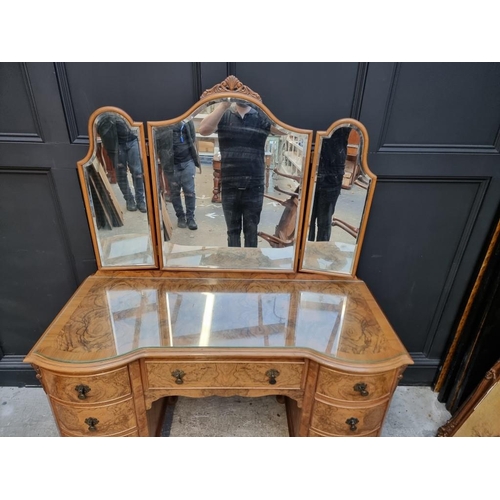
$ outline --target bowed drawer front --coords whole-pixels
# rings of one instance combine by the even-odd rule
[[[52,397],[65,402],[79,403],[91,403],[108,402],[120,399],[131,394],[131,388],[127,366],[116,370],[95,375],[60,375],[47,370],[43,370],[43,382],[47,391]]]
[[[360,436],[377,435],[383,421],[387,409],[388,403],[383,403],[375,406],[367,407],[346,407],[338,405],[333,405],[316,398],[314,403],[313,414],[311,425],[311,429],[325,435],[338,436]]]
[[[131,397],[123,402],[97,406],[91,405],[68,405],[52,400],[52,406],[55,414],[60,426],[62,433],[75,436],[87,436],[91,437],[100,436],[108,436],[128,434],[136,432],[136,423],[134,403]]]
[[[392,390],[397,373],[393,371],[379,374],[355,374],[342,372],[324,367],[320,367],[317,388],[316,390],[317,394],[341,401],[351,401],[366,402],[388,397]]]

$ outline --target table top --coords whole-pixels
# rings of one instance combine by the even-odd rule
[[[239,356],[284,355],[318,357],[334,366],[379,365],[381,370],[414,363],[362,280],[319,281],[308,279],[172,278],[142,276],[94,275],[85,280],[27,356],[25,362],[47,367],[57,364],[86,365],[111,364],[142,357],[198,355]]]

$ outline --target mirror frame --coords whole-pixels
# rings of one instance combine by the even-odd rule
[[[315,137],[313,161],[307,189],[306,205],[304,214],[301,241],[301,249],[299,267],[299,272],[327,275],[332,277],[343,278],[356,278],[357,268],[373,199],[377,178],[368,166],[367,160],[369,145],[369,138],[368,133],[364,125],[360,122],[352,118],[345,118],[334,121],[326,131],[318,131]],[[303,268],[304,257],[306,249],[308,230],[309,230],[310,218],[314,196],[316,176],[320,157],[322,140],[330,138],[335,130],[347,125],[354,125],[362,136],[362,149],[360,159],[360,164],[363,171],[371,180],[368,189],[358,234],[351,272],[347,273],[309,269]]]
[[[158,189],[156,171],[151,173],[153,194],[154,212],[157,221],[156,228],[157,247],[160,271],[184,271],[223,272],[245,273],[249,272],[284,273],[297,273],[299,268],[302,236],[301,232],[303,227],[304,205],[306,189],[304,189],[309,178],[311,152],[313,131],[294,127],[281,121],[264,105],[260,96],[238,80],[235,76],[230,75],[222,82],[203,92],[199,100],[183,114],[171,119],[159,121],[147,121],[147,127],[149,142],[149,149],[150,167],[157,169],[154,164],[155,152],[155,145],[153,139],[153,127],[168,126],[183,120],[188,117],[197,109],[203,105],[218,99],[245,99],[259,107],[272,120],[278,125],[293,132],[307,135],[307,146],[305,152],[304,168],[300,196],[301,204],[297,213],[297,220],[293,264],[290,269],[250,268],[240,269],[221,267],[217,268],[193,267],[166,267],[163,258],[163,249],[161,231],[161,215],[159,211]]]
[[[146,143],[143,123],[139,122],[134,122],[130,116],[121,109],[113,106],[105,106],[97,109],[93,112],[88,121],[89,147],[87,154],[84,159],[77,161],[77,168],[89,227],[98,270],[102,269],[115,271],[122,270],[135,270],[158,269],[158,249],[156,237],[154,212],[151,195],[151,184],[149,172],[149,163],[147,157]],[[91,208],[88,190],[85,180],[84,170],[85,166],[91,159],[97,147],[97,137],[95,123],[97,117],[101,114],[107,112],[113,112],[118,114],[125,119],[130,126],[138,129],[138,139],[140,143],[141,159],[144,178],[145,198],[147,209],[147,218],[153,251],[153,258],[154,264],[146,265],[114,266],[109,266],[103,265],[97,239],[97,235]]]

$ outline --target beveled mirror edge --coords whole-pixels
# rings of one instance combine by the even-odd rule
[[[158,244],[156,238],[156,232],[151,229],[156,227],[154,215],[153,204],[151,197],[151,182],[145,144],[144,124],[141,122],[134,122],[132,118],[124,111],[118,107],[110,106],[105,106],[97,109],[90,115],[88,122],[88,127],[89,147],[86,156],[77,162],[77,169],[88,223],[98,271],[106,271],[133,270],[142,269],[146,270],[159,268],[158,253]],[[148,208],[148,220],[153,249],[154,265],[109,266],[103,265],[97,240],[96,228],[94,226],[88,190],[85,181],[84,168],[85,164],[91,160],[97,144],[97,137],[94,131],[94,124],[97,116],[105,112],[114,112],[120,115],[128,122],[130,126],[138,128],[141,152],[141,161],[143,169],[146,204]]]
[[[357,120],[352,118],[343,118],[333,122],[326,131],[317,131],[315,137],[315,145],[313,159],[311,165],[310,175],[308,179],[306,202],[303,212],[303,226],[301,229],[301,251],[298,272],[318,274],[341,278],[352,278],[357,279],[357,268],[362,247],[367,224],[371,208],[377,177],[370,169],[367,161],[369,145],[369,136],[365,126]],[[303,263],[308,231],[307,223],[311,212],[314,195],[315,178],[319,161],[320,149],[318,146],[321,140],[325,138],[330,138],[334,131],[344,125],[353,125],[357,127],[363,135],[363,148],[360,160],[363,171],[371,180],[368,190],[359,233],[357,246],[353,261],[352,268],[350,273],[341,273],[309,269],[303,268]]]
[[[259,107],[278,125],[296,133],[307,135],[307,144],[304,162],[303,182],[309,178],[310,159],[312,143],[313,131],[292,126],[278,119],[263,103],[260,96],[242,84],[240,91],[228,91],[224,85],[231,77],[227,79],[204,92],[199,100],[195,103],[184,113],[175,118],[159,121],[147,121],[147,127],[151,168],[157,168],[153,163],[155,156],[153,136],[153,127],[166,126],[179,122],[187,118],[197,109],[203,105],[219,99],[245,99]],[[303,185],[300,191],[302,203],[298,215],[296,240],[293,265],[293,269],[273,269],[268,271],[279,273],[297,273],[299,269],[300,251],[302,236],[301,231],[304,225],[304,192]],[[158,222],[156,226],[157,246],[159,257],[159,265],[161,270],[169,270],[173,268],[166,267],[163,258],[159,208],[158,197],[158,188],[156,174],[151,173],[155,217]],[[204,272],[218,272],[222,271],[242,273],[254,273],[259,270],[255,268],[240,269],[228,268],[203,268]],[[176,267],[174,271],[192,271],[198,268],[186,267]]]

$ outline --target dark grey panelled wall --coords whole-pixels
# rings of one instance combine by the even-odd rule
[[[365,280],[417,363],[406,372],[403,384],[433,384],[491,228],[500,199],[500,63],[176,63],[0,63],[0,386],[36,383],[33,372],[21,360],[79,284],[96,269],[75,164],[87,153],[87,119],[93,110],[106,104],[123,108],[136,122],[177,117],[196,101],[201,92],[233,74],[258,93],[277,117],[295,127],[323,130],[338,118],[349,116],[362,120],[370,133],[369,165],[379,179],[358,273]]]

